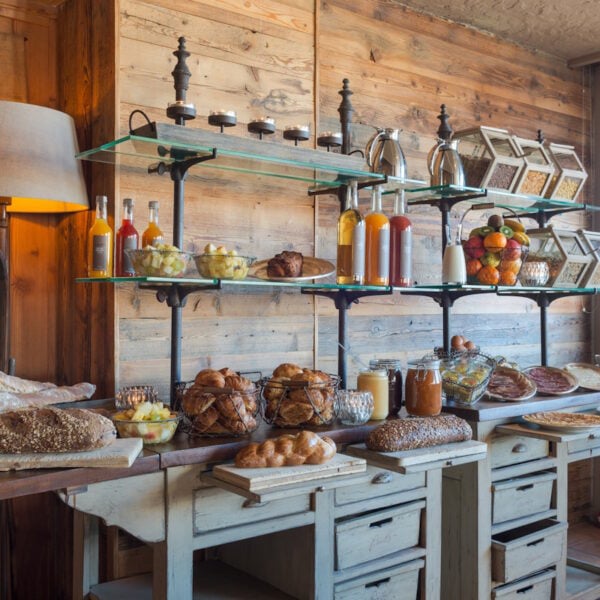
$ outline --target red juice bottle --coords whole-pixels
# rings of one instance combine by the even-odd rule
[[[398,287],[410,287],[412,283],[412,226],[411,221],[405,216],[405,206],[404,191],[397,191],[395,196],[394,213],[390,220],[390,285]]]
[[[123,201],[123,214],[121,226],[117,231],[116,240],[115,275],[118,277],[130,277],[136,275],[131,261],[124,250],[129,249],[137,249],[139,245],[139,235],[133,224],[133,212],[134,200],[126,197]]]

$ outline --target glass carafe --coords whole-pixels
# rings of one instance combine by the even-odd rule
[[[450,234],[450,227],[446,224],[446,236],[448,241],[443,253],[442,270],[442,283],[447,284],[465,284],[467,280],[466,263],[463,249],[461,241],[461,234],[462,226],[459,224],[457,228],[456,236],[453,240]]]

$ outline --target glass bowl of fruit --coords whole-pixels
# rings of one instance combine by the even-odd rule
[[[136,275],[148,277],[181,278],[187,276],[193,268],[193,254],[187,252],[181,251],[175,246],[167,244],[159,244],[155,246],[147,246],[142,249],[127,249],[125,250],[131,261]]]
[[[164,443],[170,441],[174,435],[181,419],[181,415],[170,410],[169,406],[164,406],[162,402],[143,402],[136,407],[117,412],[112,416],[112,420],[117,430],[119,437],[124,438],[141,437],[145,445]]]
[[[462,355],[451,354],[442,359],[440,369],[442,377],[442,387],[447,401],[465,405],[472,405],[482,397],[486,389],[496,364],[493,358],[477,352],[472,352]]]
[[[213,279],[223,279],[242,280],[246,278],[248,274],[250,265],[255,261],[254,257],[239,255],[236,250],[228,250],[223,246],[216,246],[213,244],[207,244],[204,248],[204,253],[194,256],[194,260],[198,271],[202,277]]]

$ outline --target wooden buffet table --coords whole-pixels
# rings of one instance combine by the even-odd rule
[[[79,469],[44,471],[23,471],[0,474],[2,498],[54,490],[84,518],[85,544],[81,549],[81,596],[91,588],[93,598],[161,599],[180,600],[203,597],[352,599],[387,598],[393,599],[440,598],[441,469],[485,457],[486,444],[469,442],[394,455],[368,455],[360,444],[377,422],[361,426],[323,429],[340,446],[359,445],[347,453],[367,457],[351,459],[363,463],[363,472],[251,492],[217,479],[211,465],[231,460],[247,439],[197,439],[179,433],[172,442],[143,452],[130,469]],[[154,546],[153,577],[143,576],[131,580],[97,584],[97,538],[90,515],[98,516]],[[251,436],[256,439],[280,435],[281,431],[264,426]],[[193,550],[207,549],[209,559],[194,567]]]
[[[583,564],[567,564],[568,463],[600,456],[600,433],[565,433],[530,428],[519,423],[519,416],[544,411],[594,411],[600,404],[600,392],[590,392],[559,396],[536,396],[529,401],[503,403],[481,400],[472,407],[446,406],[443,410],[456,414],[469,422],[473,430],[473,439],[488,443],[488,456],[479,462],[445,469],[443,475],[443,558],[442,585],[448,598],[501,599],[541,598],[595,600],[600,597],[600,575],[597,569],[582,570]],[[597,490],[599,475],[598,461],[594,460],[595,492],[593,511],[597,511],[600,500]],[[587,590],[579,584],[586,579]]]

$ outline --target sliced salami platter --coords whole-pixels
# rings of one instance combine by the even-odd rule
[[[600,368],[592,364],[576,362],[572,363],[567,363],[563,369],[567,371],[577,379],[580,387],[592,391],[600,391]]]
[[[537,391],[536,383],[527,375],[519,370],[508,367],[499,366],[495,368],[488,385],[486,392],[490,399],[506,402],[526,401],[535,395]]]
[[[535,382],[537,389],[537,393],[541,395],[561,395],[571,393],[579,387],[579,383],[575,376],[568,371],[559,368],[544,366],[532,366],[522,370]]]

